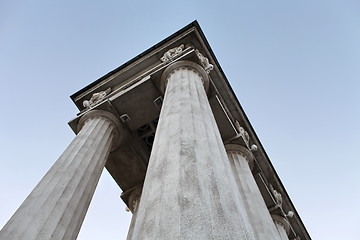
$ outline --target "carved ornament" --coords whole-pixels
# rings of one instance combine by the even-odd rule
[[[174,58],[182,53],[184,48],[184,44],[182,44],[179,46],[171,49],[166,52],[165,53],[161,59],[162,62],[169,62],[173,60]]]
[[[236,120],[235,124],[236,128],[240,134],[243,138],[247,146],[248,144],[249,146],[249,135],[246,130],[242,127],[238,121]]]
[[[241,145],[237,144],[226,144],[225,147],[226,151],[228,155],[233,153],[239,155],[241,155],[247,162],[251,171],[253,170],[254,166],[255,159],[252,153],[245,147]]]
[[[94,93],[90,99],[88,100],[84,100],[83,102],[83,106],[87,108],[90,108],[100,102],[111,92],[111,88],[109,88],[104,91],[101,91],[97,93]]]
[[[142,191],[142,187],[141,187],[134,189],[130,196],[128,201],[128,205],[129,209],[132,213],[135,213],[137,210],[140,202]]]
[[[199,51],[200,50],[196,49],[195,52],[201,63],[205,70],[208,75],[212,69],[213,71],[213,65],[209,63],[209,62],[208,58],[204,57]]]
[[[282,195],[276,190],[274,188],[271,184],[269,184],[269,188],[270,190],[273,194],[275,198],[276,203],[281,207],[282,207]]]

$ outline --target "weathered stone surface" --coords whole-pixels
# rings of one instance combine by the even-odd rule
[[[233,162],[233,170],[240,169],[237,186],[223,146],[223,142],[230,142],[241,137],[243,145],[252,150],[257,159],[256,170],[256,179],[263,198],[272,212],[286,217],[290,222],[289,238],[311,239],[304,226],[243,110],[196,20],[173,35],[87,86],[70,97],[81,112],[69,124],[76,134],[78,125],[83,126],[84,120],[78,121],[82,114],[100,110],[111,111],[119,115],[129,134],[127,143],[122,145],[113,144],[109,151],[109,143],[117,142],[115,135],[116,129],[106,125],[100,126],[98,122],[90,128],[86,125],[82,131],[32,193],[0,234],[0,239],[75,239],[108,153],[111,151],[105,167],[126,195],[121,195],[124,201],[134,213],[129,232],[128,239],[263,239],[277,239],[261,232],[274,225],[271,221],[263,230],[265,215],[257,220],[251,216],[264,213],[252,191],[254,184],[246,180],[250,175],[247,167],[244,175],[242,167],[248,165],[243,161],[237,165]],[[137,224],[137,206],[139,202],[130,196],[132,190],[143,184],[150,153],[162,103],[162,99],[167,79],[169,84],[164,105],[148,173],[146,199]],[[189,63],[179,66],[179,60],[196,61],[198,65]],[[171,64],[164,75],[163,84],[159,84],[161,73]],[[285,211],[293,211],[293,218],[289,218]],[[284,236],[280,225],[276,225]],[[243,198],[244,192],[250,197]]]
[[[99,179],[112,146],[114,138],[116,139],[116,126],[109,118],[96,114],[97,115],[86,119],[81,130],[68,147],[30,194],[0,232],[0,240],[21,240],[76,239]]]
[[[89,109],[101,109],[106,110],[111,109],[121,116],[129,116],[123,121],[130,133],[131,141],[110,154],[106,167],[121,189],[125,192],[143,183],[150,153],[153,134],[139,136],[139,132],[145,125],[157,126],[163,95],[160,82],[162,72],[167,66],[182,60],[186,60],[196,62],[207,71],[210,79],[208,98],[214,116],[223,142],[228,143],[235,139],[241,137],[247,147],[251,149],[257,160],[255,178],[267,207],[274,208],[281,194],[281,209],[275,213],[294,211],[294,217],[289,220],[291,226],[289,234],[290,238],[297,236],[307,240],[311,239],[292,202],[274,169],[267,154],[232,89],[227,78],[198,23],[195,21],[142,53],[136,57],[115,69],[77,92],[71,96],[80,113]],[[273,198],[272,194],[269,190],[269,183],[277,190],[277,199]],[[76,129],[77,117],[69,123],[72,129]],[[111,91],[102,98],[104,91],[110,87]],[[170,144],[167,140],[163,142],[166,146]],[[97,103],[90,105],[90,100]],[[127,205],[127,199],[123,199]]]
[[[237,183],[238,189],[247,212],[248,216],[253,227],[254,233],[257,239],[262,240],[266,240],[270,239],[275,240],[280,240],[279,235],[264,201],[262,197],[259,189],[252,174],[250,166],[253,166],[254,159],[250,151],[244,147],[236,144],[227,144],[225,147],[227,152],[231,167]]]
[[[290,225],[287,219],[278,215],[272,214],[271,216],[273,220],[278,231],[279,237],[280,235],[280,240],[289,240],[288,234],[289,236]]]
[[[208,80],[205,72],[199,65],[186,61],[176,63],[166,73],[167,87],[148,168],[133,234],[131,239],[197,239],[254,239],[253,233],[247,218],[245,209],[241,202],[224,147],[205,92],[204,85]]]

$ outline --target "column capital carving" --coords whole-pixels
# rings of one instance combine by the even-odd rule
[[[273,195],[275,199],[277,205],[281,208],[282,208],[282,197],[281,193],[274,188],[271,184],[269,184],[269,188]]]
[[[274,223],[279,225],[285,229],[287,235],[289,235],[290,229],[290,225],[289,221],[285,218],[275,214],[271,214],[272,220],[273,218]]]
[[[246,145],[246,146],[250,146],[249,145],[250,138],[248,133],[240,124],[238,120],[235,121],[235,126],[238,131],[238,135],[239,133],[240,135],[244,141]]]
[[[254,161],[255,159],[253,155],[250,150],[238,144],[226,144],[225,147],[227,153],[231,152],[235,152],[243,156],[247,161],[249,165],[251,171],[253,169],[254,165]]]
[[[105,99],[106,96],[112,91],[111,88],[109,88],[107,89],[93,94],[91,98],[88,100],[84,100],[83,102],[83,106],[86,108],[91,108]]]
[[[162,74],[160,84],[160,89],[163,94],[165,93],[166,88],[169,77],[173,74],[178,70],[182,69],[186,69],[191,70],[195,72],[200,75],[201,78],[206,92],[208,92],[209,86],[209,79],[208,75],[202,66],[194,62],[186,60],[181,60],[183,61],[177,61],[173,63],[166,68]]]
[[[109,111],[99,110],[95,109],[97,110],[91,110],[83,115],[80,119],[77,125],[77,132],[78,134],[88,120],[89,121],[90,119],[103,118],[110,122],[114,125],[115,132],[114,136],[115,135],[113,143],[111,150],[114,150],[122,144],[125,140],[126,136],[126,132],[125,128],[120,121],[119,118]]]
[[[131,212],[134,213],[137,209],[140,202],[142,191],[142,186],[133,190],[129,197],[128,204],[128,206]]]
[[[195,52],[200,62],[204,68],[207,74],[209,74],[212,69],[213,71],[213,67],[214,68],[212,64],[210,64],[208,58],[207,58],[202,54],[200,52],[197,48],[195,51]]]
[[[162,58],[161,56],[161,61],[164,62],[168,62],[173,61],[174,58],[182,54],[182,53],[184,49],[184,44],[181,44],[180,46],[170,49],[166,52],[164,54]]]

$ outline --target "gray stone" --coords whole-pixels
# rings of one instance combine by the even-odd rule
[[[101,111],[97,110],[96,112],[84,117],[81,122],[84,126],[80,126],[81,130],[72,142],[26,199],[0,232],[0,240],[36,240],[59,239],[76,239],[99,179],[112,146],[117,137],[117,129],[112,117],[108,118],[110,114],[105,112],[105,116]]]
[[[168,38],[113,71],[70,96],[80,111],[69,124],[76,134],[82,129],[78,135],[21,206],[0,233],[0,239],[75,239],[104,165],[123,192],[121,198],[133,213],[128,239],[280,239],[286,239],[285,235],[292,239],[311,239],[240,104],[197,22],[195,21]],[[228,152],[228,158],[223,143],[235,143],[246,147],[246,151]],[[287,225],[278,221],[272,222],[267,209],[273,214],[278,215]],[[141,198],[138,189],[144,184]],[[119,121],[123,122],[126,132]],[[125,134],[128,138],[124,141]]]
[[[235,181],[231,174],[231,170],[223,144],[205,92],[204,84],[208,81],[208,77],[204,70],[197,64],[187,61],[180,61],[170,66],[165,72],[163,78],[167,84],[164,101],[162,108],[139,207],[136,221],[131,239],[233,239],[255,239],[244,208],[239,198]]]
[[[289,237],[288,237],[290,229],[290,225],[287,219],[278,215],[274,214],[272,214],[271,217],[272,217],[278,231],[279,237],[280,235],[280,240],[289,240]]]
[[[251,171],[254,164],[254,158],[251,152],[246,148],[237,144],[227,144],[225,147],[228,155],[231,167],[235,177],[240,195],[245,207],[255,234],[257,240],[266,240],[271,239],[276,240],[280,240],[277,230],[275,226],[257,185]]]

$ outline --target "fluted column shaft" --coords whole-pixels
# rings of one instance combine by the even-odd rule
[[[281,240],[289,240],[288,233],[289,235],[290,225],[287,219],[278,215],[271,215],[275,224],[276,227]]]
[[[35,240],[64,239],[69,240],[76,239],[94,192],[97,184],[114,141],[117,129],[113,121],[101,113],[104,111],[96,111],[98,113],[82,119],[83,126],[81,130],[71,143],[34,189],[11,218],[0,232],[0,239],[5,240]]]
[[[166,90],[144,184],[143,190],[132,237],[133,240],[144,239],[164,240],[173,239],[195,240],[210,239],[254,239],[251,227],[248,223],[244,207],[239,200],[235,181],[231,174],[231,170],[223,144],[213,115],[208,101],[204,86],[208,86],[208,77],[204,70],[199,65],[188,61],[179,61],[171,65],[163,74],[163,79],[167,84]]]
[[[254,163],[253,155],[249,150],[242,146],[235,144],[228,144],[224,147],[226,148],[231,167],[233,171],[241,197],[244,204],[256,237],[256,239],[262,240],[266,240],[270,239],[275,240],[279,239],[277,231],[270,214],[263,199],[259,189],[252,174],[251,169]]]

